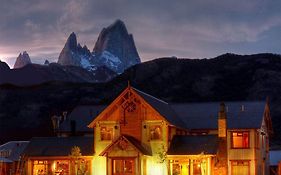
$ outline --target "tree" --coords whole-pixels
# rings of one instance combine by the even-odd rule
[[[69,155],[70,157],[71,162],[74,163],[74,171],[76,175],[85,175],[87,172],[86,162],[82,157],[81,151],[80,147],[76,146],[73,146],[71,149],[71,154]]]

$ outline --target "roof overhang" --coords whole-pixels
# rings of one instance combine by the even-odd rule
[[[113,147],[116,146],[117,146],[122,150],[126,151],[126,150],[128,146],[132,146],[135,150],[143,155],[146,155],[151,156],[152,154],[151,150],[149,150],[145,148],[141,145],[141,142],[131,136],[123,135],[122,135],[114,141],[103,150],[99,155],[100,156],[106,156],[111,152]]]

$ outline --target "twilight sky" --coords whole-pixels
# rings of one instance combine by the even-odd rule
[[[69,34],[73,31],[78,35],[78,42],[85,44],[92,50],[99,33],[103,27],[107,27],[117,19],[123,20],[127,27],[128,31],[134,35],[135,42],[142,61],[146,61],[152,59],[165,56],[173,56],[189,58],[207,58],[214,57],[227,52],[242,54],[263,53],[261,52],[281,53],[281,0],[224,0],[220,1],[216,0],[0,0],[0,59],[7,62],[11,66],[20,52],[26,50],[34,63],[43,63],[45,59],[52,61],[56,61],[62,48]]]

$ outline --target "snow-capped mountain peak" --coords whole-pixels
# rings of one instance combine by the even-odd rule
[[[67,40],[67,41],[58,59],[58,63],[64,65],[73,65],[82,67],[86,69],[91,70],[95,69],[98,67],[104,66],[119,74],[123,72],[126,69],[133,65],[140,63],[140,59],[135,46],[133,38],[131,34],[129,34],[123,21],[117,19],[115,22],[106,28],[103,29],[99,36],[92,53],[89,50],[87,46],[82,46],[77,42],[77,38],[75,33],[71,33]]]

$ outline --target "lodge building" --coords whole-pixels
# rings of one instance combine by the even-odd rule
[[[23,154],[26,161],[25,165],[26,173],[34,175],[41,174],[76,174],[109,175],[265,175],[269,174],[269,138],[272,133],[272,128],[270,116],[270,110],[268,102],[255,101],[227,102],[222,103],[216,102],[200,103],[170,104],[129,86],[108,106],[78,106],[61,122],[56,125],[56,130],[58,137],[40,138],[32,138]]]

